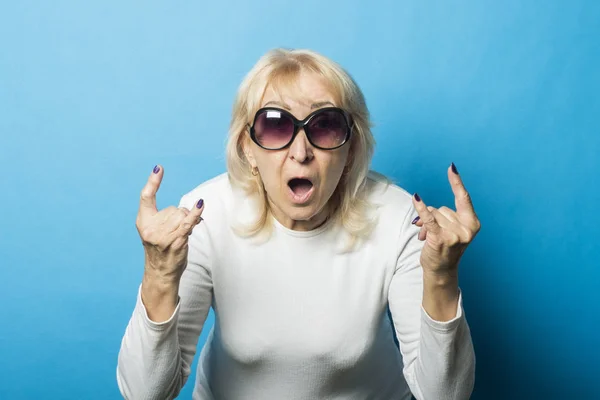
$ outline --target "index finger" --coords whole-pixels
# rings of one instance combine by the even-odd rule
[[[156,204],[156,194],[160,186],[164,173],[163,169],[160,165],[156,165],[153,170],[146,184],[141,192],[140,201],[140,208],[139,212],[143,215],[153,215],[158,212]]]
[[[448,178],[453,192],[455,197],[455,204],[457,213],[462,214],[468,214],[470,215],[475,213],[470,195],[466,189],[462,180],[454,163],[452,163],[448,170]]]

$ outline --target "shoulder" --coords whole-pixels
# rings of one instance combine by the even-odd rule
[[[368,201],[373,206],[372,209],[375,214],[376,223],[373,231],[372,241],[382,248],[387,247],[391,249],[394,261],[398,257],[401,252],[406,251],[411,252],[413,247],[417,249],[423,246],[423,242],[416,241],[412,241],[411,249],[406,248],[406,242],[419,233],[419,229],[411,223],[418,214],[413,204],[413,196],[406,189],[387,178],[379,174],[375,174],[369,177],[368,186]]]
[[[416,212],[412,200],[412,194],[408,192],[405,188],[395,183],[389,178],[376,172],[372,172],[367,181],[367,199],[375,208],[380,219],[382,218],[392,218],[399,224],[398,219],[409,216]]]
[[[188,208],[192,207],[199,199],[203,199],[205,204],[205,212],[212,213],[218,210],[224,211],[231,201],[233,197],[233,193],[227,173],[222,173],[197,185],[182,196],[180,202],[180,206]]]
[[[197,186],[190,190],[181,197],[180,206],[190,209],[194,206],[199,199],[203,199],[204,203],[204,209],[202,215],[204,221],[203,225],[207,227],[214,234],[227,233],[228,229],[234,226],[236,221],[240,220],[244,220],[255,214],[256,210],[255,200],[252,196],[248,196],[242,188],[236,187],[230,181],[229,174],[225,172],[201,183]]]

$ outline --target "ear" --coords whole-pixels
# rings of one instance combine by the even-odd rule
[[[344,172],[348,172],[350,169],[352,165],[354,156],[354,150],[351,142],[351,145],[348,151],[348,153],[346,157],[346,160],[344,168]]]
[[[250,141],[246,136],[242,140],[242,148],[248,162],[250,164],[252,168],[256,168],[257,166],[256,161],[254,157],[253,150]]]

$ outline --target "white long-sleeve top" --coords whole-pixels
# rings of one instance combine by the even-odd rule
[[[274,220],[274,232],[268,241],[262,243],[239,237],[230,228],[231,219],[250,212],[250,201],[231,186],[225,173],[200,185],[182,197],[180,205],[191,209],[199,198],[205,199],[204,220],[194,230],[189,239],[188,263],[180,284],[178,306],[167,322],[155,323],[149,319],[138,291],[136,304],[123,338],[118,358],[117,379],[121,393],[127,399],[174,399],[189,377],[200,334],[211,306],[216,314],[215,323],[201,352],[193,395],[194,400],[221,400],[410,399],[410,391],[418,400],[469,399],[474,383],[475,358],[469,328],[464,315],[461,292],[455,318],[446,322],[434,321],[422,307],[422,270],[419,259],[424,242],[418,240],[418,228],[410,223],[417,214],[409,193],[400,187],[369,180],[370,200],[378,205],[378,222],[370,239],[351,252],[339,252],[342,230],[329,222],[309,232],[291,231]],[[400,347],[394,341],[394,328]]]

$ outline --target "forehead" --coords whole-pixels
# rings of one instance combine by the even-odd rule
[[[339,98],[333,85],[324,78],[315,73],[303,71],[292,75],[274,76],[266,86],[261,101],[261,106],[270,101],[277,101],[292,107],[310,107],[315,103],[328,101],[339,106]]]

